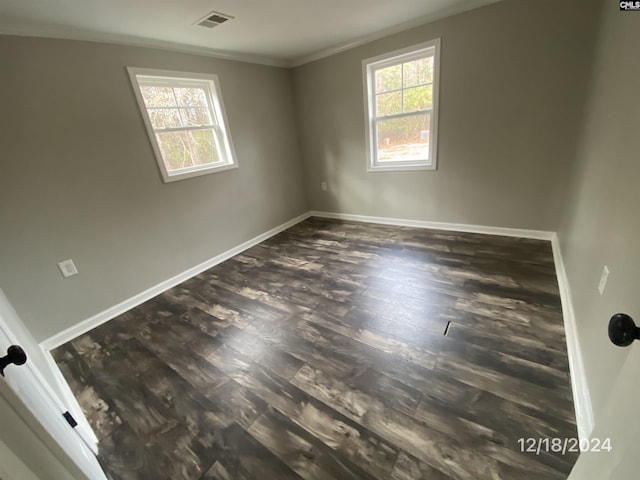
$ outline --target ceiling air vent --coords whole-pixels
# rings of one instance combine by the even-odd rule
[[[203,18],[197,21],[196,24],[202,26],[209,28],[213,28],[225,22],[234,18],[233,16],[225,14],[218,12],[211,12]]]

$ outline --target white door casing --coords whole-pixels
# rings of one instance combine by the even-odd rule
[[[5,331],[10,332],[10,337],[19,339],[21,347],[29,351],[29,357],[31,365],[40,377],[40,381],[53,397],[60,400],[67,410],[71,413],[78,424],[75,430],[96,455],[98,454],[98,440],[83,412],[74,394],[71,390],[49,350],[39,345],[13,309],[0,288],[0,320],[3,324]],[[0,352],[0,356],[5,354]]]
[[[30,353],[39,347],[25,328],[9,328],[21,326],[21,322],[2,291],[0,289],[0,356],[4,356],[9,346],[15,344],[23,347],[27,355],[27,362],[20,366],[10,365],[5,368],[5,378],[0,381],[4,381],[69,457],[90,480],[107,480],[105,475],[93,452],[78,433],[67,422],[63,416],[66,409],[44,379],[41,373],[29,358]]]
[[[605,408],[600,414],[591,436],[592,444],[611,438],[611,452],[582,451],[570,475],[568,480],[634,480],[638,478],[638,455],[640,451],[640,417],[637,412],[640,404],[640,340],[628,347],[629,353],[605,404]]]

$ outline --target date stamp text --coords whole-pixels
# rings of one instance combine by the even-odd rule
[[[601,439],[599,438],[593,438],[589,439],[585,438],[580,439],[576,438],[529,437],[530,438],[519,438],[517,441],[521,452],[539,455],[542,453],[552,453],[564,455],[572,453],[591,452],[597,453],[604,452],[611,452],[613,448],[610,438]]]

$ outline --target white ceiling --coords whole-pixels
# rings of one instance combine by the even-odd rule
[[[88,40],[161,47],[224,56],[228,54],[257,62],[284,65],[295,65],[359,43],[423,23],[500,0],[1,0],[0,5],[0,33]],[[193,24],[213,10],[236,17],[212,30]]]

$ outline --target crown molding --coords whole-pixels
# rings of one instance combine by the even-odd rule
[[[293,60],[289,64],[290,68],[298,67],[342,52],[365,44],[373,41],[439,20],[451,16],[498,2],[502,0],[481,0],[470,5],[459,6],[443,10],[437,13],[426,15],[379,31],[371,34],[365,35],[349,41],[316,52]]]
[[[5,35],[93,42],[136,47],[160,49],[180,53],[192,54],[228,60],[284,68],[295,68],[342,52],[391,35],[471,10],[498,2],[502,0],[477,0],[473,2],[442,10],[436,13],[427,15],[366,35],[297,58],[289,59],[246,53],[221,50],[216,49],[160,40],[132,36],[80,30],[66,32],[62,34],[57,32],[40,32],[27,28],[0,28],[0,35]]]
[[[4,28],[0,30],[0,35],[29,37],[79,41],[126,46],[159,49],[179,53],[192,54],[228,60],[284,68],[291,68],[291,61],[264,56],[219,50],[158,40],[120,35],[105,34],[90,32],[69,32],[64,34],[35,32],[25,29],[10,29]]]

